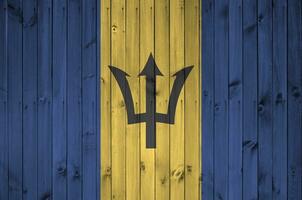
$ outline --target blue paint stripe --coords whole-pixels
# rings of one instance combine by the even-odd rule
[[[37,139],[38,135],[37,128],[37,117],[38,119],[37,110],[37,49],[37,0],[28,0],[23,2],[23,58],[22,56],[23,64],[23,128],[23,183],[23,199],[26,200],[26,199],[31,200],[37,199],[37,169],[38,165],[37,152]]]
[[[243,114],[242,87],[243,81],[242,77],[243,69],[242,46],[243,39],[242,30],[242,22],[243,18],[242,13],[242,0],[230,0],[229,3],[229,87],[229,131],[229,162],[228,167],[229,181],[228,179],[229,190],[228,199],[237,200],[242,200],[242,145],[243,135],[242,124],[243,120],[242,118]]]
[[[275,5],[273,8],[273,199],[278,200],[288,199],[287,188],[287,158],[288,160],[287,149],[288,148],[287,141],[288,137],[287,130],[287,61],[287,1],[281,0],[274,0]]]
[[[202,111],[203,115],[202,120],[202,199],[213,200],[214,198],[214,125],[213,121],[214,117],[214,36],[214,0],[203,0],[202,3],[202,69],[202,87],[203,92],[202,97]]]
[[[52,109],[53,119],[53,125],[52,129],[53,137],[53,163],[52,167],[53,173],[53,199],[67,199],[67,120],[67,85],[67,38],[67,16],[68,12],[67,7],[67,0],[58,0],[53,2],[53,52],[52,50],[53,58],[53,86],[52,91],[53,105]]]
[[[302,199],[302,139],[302,123],[301,119],[302,113],[301,94],[302,88],[302,81],[301,77],[302,71],[302,59],[301,55],[302,49],[302,2],[299,0],[289,0],[288,3],[288,199],[292,200],[295,199]]]
[[[8,146],[7,117],[8,113],[7,112],[7,101],[8,97],[7,72],[8,71],[7,66],[7,41],[6,32],[7,32],[5,28],[7,23],[7,1],[0,1],[0,29],[4,31],[0,31],[0,88],[0,139],[1,137],[0,144],[0,199],[8,199]]]
[[[83,195],[83,199],[97,199],[97,192],[99,189],[97,185],[97,179],[99,179],[97,171],[99,170],[97,160],[97,156],[99,156],[98,144],[97,137],[98,139],[97,124],[99,122],[96,109],[99,107],[99,101],[97,101],[96,87],[97,81],[97,73],[98,69],[97,62],[97,58],[99,58],[96,53],[97,53],[97,32],[96,28],[97,16],[97,2],[98,1],[94,0],[89,3],[83,3],[82,6],[83,9],[82,16],[82,83],[83,91],[82,95],[83,101],[83,148]]]
[[[68,177],[68,199],[73,200],[80,200],[82,196],[82,182],[81,184],[82,176],[82,153],[82,101],[81,90],[82,86],[81,77],[82,77],[81,70],[82,72],[81,43],[81,18],[82,6],[80,1],[68,1],[68,23],[67,25],[68,29],[67,50],[68,48],[67,67],[67,132],[68,136],[67,141],[67,155]]]

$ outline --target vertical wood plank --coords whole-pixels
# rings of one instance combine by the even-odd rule
[[[112,173],[111,160],[112,160],[111,153],[111,98],[111,87],[110,80],[111,82],[110,71],[107,67],[110,65],[111,51],[111,5],[110,0],[102,0],[101,3],[101,198],[105,200],[111,200]]]
[[[140,73],[139,68],[139,27],[140,20],[139,15],[139,0],[128,0],[126,4],[126,14],[125,31],[126,29],[125,38],[125,67],[126,71],[131,76],[128,79],[130,85],[135,107],[135,113],[139,113],[139,91],[140,93],[138,74]],[[140,186],[140,136],[139,138],[140,130],[140,124],[133,124],[131,125],[127,124],[126,127],[126,168],[126,199],[136,200],[140,200],[140,192],[139,194]]]
[[[112,199],[119,199],[124,200],[126,196],[126,190],[125,186],[126,182],[126,160],[125,158],[126,154],[125,150],[126,144],[126,135],[125,137],[126,129],[126,114],[124,100],[121,94],[120,89],[116,81],[112,76],[111,78],[111,106],[112,117],[111,121],[112,139],[111,143],[112,147]],[[111,64],[115,66],[124,71],[125,71],[125,33],[126,29],[125,24],[125,0],[119,0],[117,1],[112,1],[111,34]]]
[[[258,167],[258,184],[259,190],[258,199],[263,200],[272,199],[272,145],[273,147],[272,138],[272,1],[263,1],[259,0],[258,3],[258,138],[259,144]]]
[[[101,197],[100,187],[101,181],[101,137],[100,133],[101,129],[101,96],[100,92],[101,88],[101,67],[100,69],[101,63],[101,54],[100,56],[101,50],[101,1],[96,1],[96,44],[96,75],[96,103],[96,109],[95,113],[96,117],[96,132],[97,140],[96,138],[97,143],[96,156],[96,177],[97,175],[96,185],[97,189],[96,190],[96,199],[100,199]]]
[[[23,188],[24,192],[23,195],[23,199],[33,200],[37,199],[37,144],[37,139],[38,135],[37,128],[37,78],[37,30],[37,1],[35,0],[23,1],[23,4],[23,73],[23,128]]]
[[[37,190],[39,199],[48,198],[52,195],[52,126],[52,4],[51,0],[46,1],[39,1],[38,4],[38,99],[38,167],[38,188]]]
[[[229,64],[228,55],[229,45],[228,37],[229,9],[229,5],[227,0],[219,0],[215,2],[215,22],[214,26],[215,30],[214,36],[215,60],[215,71],[214,73],[215,77],[214,90],[215,88],[214,96],[215,94],[214,115],[214,134],[215,139],[214,144],[215,149],[214,153],[215,158],[214,165],[215,180],[214,181],[215,193],[214,199],[227,199],[228,193],[228,166],[228,145],[228,76]]]
[[[157,86],[156,93],[156,112],[161,113],[168,113],[168,106],[170,91],[170,77],[169,79],[170,71],[170,63],[169,59],[170,55],[170,29],[169,25],[170,17],[170,11],[169,0],[155,0],[154,4],[155,8],[154,12],[155,12],[155,31],[154,35],[155,39],[155,47],[154,54],[156,63],[160,70],[163,75],[163,77],[158,76],[156,82]],[[156,126],[157,141],[156,142],[156,167],[155,169],[156,173],[156,177],[155,184],[156,190],[155,199],[160,200],[166,200],[170,199],[170,167],[169,169],[170,163],[169,162],[170,158],[169,154],[170,144],[169,137],[169,124],[157,123]]]
[[[301,134],[302,130],[301,120],[302,112],[301,100],[302,82],[301,78],[302,70],[302,59],[301,55],[302,49],[302,2],[298,0],[289,0],[288,3],[288,146],[288,200],[301,199],[302,197],[302,189],[301,191],[302,183],[302,138]]]
[[[287,142],[287,83],[287,1],[281,0],[273,0],[273,70],[273,199],[279,200],[288,199],[287,188],[287,160],[288,156],[287,147],[288,149]]]
[[[202,0],[202,199],[213,200],[214,198],[214,158],[214,120],[214,80],[214,37],[214,8],[215,4],[214,0]]]
[[[184,86],[185,98],[184,97],[185,105],[184,109],[185,136],[184,142],[185,148],[185,198],[183,199],[199,200],[200,186],[199,182],[200,170],[200,136],[200,88],[200,81],[199,79],[201,71],[200,64],[200,28],[199,24],[200,20],[199,0],[186,0],[185,3],[185,34],[185,66],[189,66],[193,65],[194,67]]]
[[[146,127],[145,123],[140,123],[141,143],[141,161],[140,165],[141,181],[141,199],[148,200],[154,200],[155,198],[155,151],[154,149],[146,149]],[[140,62],[139,64],[141,72],[145,65],[150,54],[150,53],[154,53],[154,19],[154,0],[145,0],[140,2]],[[146,82],[145,77],[140,77],[140,113],[146,113]]]
[[[229,134],[229,163],[228,168],[229,178],[228,182],[229,188],[228,199],[237,200],[242,199],[242,138],[243,140],[242,129],[242,86],[243,82],[242,77],[243,65],[242,60],[242,0],[231,0],[229,10],[229,78],[229,89]]]
[[[0,71],[0,131],[1,129],[0,136],[1,140],[0,141],[0,183],[1,181],[0,188],[0,199],[8,199],[9,194],[8,189],[9,178],[8,169],[8,137],[7,120],[8,114],[7,110],[8,90],[8,79],[7,74],[8,76],[7,55],[7,1],[4,0],[0,2],[0,29],[3,31],[0,31]]]
[[[82,191],[83,189],[82,199],[97,199],[97,190],[99,190],[97,185],[99,177],[97,172],[98,168],[98,146],[97,125],[98,121],[97,116],[98,101],[97,94],[97,74],[98,70],[97,61],[98,56],[97,53],[97,5],[97,0],[86,2],[82,1],[82,96],[83,102],[82,121],[83,125],[82,140],[82,176]]]
[[[82,199],[82,129],[82,90],[81,92],[82,84],[81,78],[82,76],[82,63],[81,54],[82,54],[81,47],[81,27],[82,29],[81,18],[82,9],[81,1],[68,1],[67,32],[68,32],[67,47],[68,51],[67,52],[67,160],[67,169],[68,167],[67,176],[67,195],[68,199],[73,200]]]
[[[67,131],[66,122],[67,114],[66,110],[67,106],[66,92],[67,88],[66,84],[67,82],[66,78],[67,76],[67,0],[58,0],[53,2],[53,78],[52,95],[53,101],[53,105],[52,109],[53,119],[52,129],[53,133],[53,164],[52,168],[53,172],[53,178],[52,182],[53,186],[53,199],[67,199],[67,145]]]
[[[185,149],[184,144],[185,136],[184,138],[185,124],[184,119],[185,115],[184,104],[184,90],[182,90],[178,100],[175,117],[175,124],[170,126],[170,165],[171,187],[170,185],[171,193],[171,199],[179,200],[184,199],[185,195],[184,190],[184,182],[185,174],[184,157]],[[185,35],[185,27],[184,23],[185,17],[185,5],[183,0],[178,0],[174,1],[170,1],[170,67],[170,76],[171,76],[184,67],[185,61],[184,55],[185,46],[184,39]],[[172,85],[174,80],[172,77],[169,84]]]
[[[8,143],[9,159],[9,199],[22,199],[23,188],[22,159],[22,138],[23,134],[22,127],[22,104],[23,106],[22,97],[22,28],[23,18],[22,14],[23,10],[22,4],[22,0],[16,0],[8,2],[7,37],[7,49],[8,63],[7,67],[8,71],[8,126],[9,141]]]
[[[257,123],[257,2],[253,0],[249,0],[247,1],[243,1],[243,79],[244,83],[243,88],[243,153],[243,199],[258,199],[258,178],[257,180],[258,172],[258,156],[258,146]]]

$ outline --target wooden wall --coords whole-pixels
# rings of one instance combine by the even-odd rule
[[[202,0],[202,61],[203,107],[202,133],[203,137],[202,150],[203,157],[202,196],[204,200],[222,199],[237,200],[244,199],[275,200],[283,200],[287,199],[298,200],[302,199],[302,128],[301,124],[302,108],[301,100],[302,78],[302,0]]]
[[[95,0],[84,1],[78,0],[0,0],[0,200],[22,200],[52,199],[56,200],[99,199],[99,101],[99,47],[99,1]]]
[[[101,72],[102,81],[101,108],[102,121],[101,132],[101,197],[105,200],[115,199],[122,200],[155,200],[196,200],[200,199],[200,116],[200,69],[200,0],[102,0],[101,18]],[[170,125],[162,123],[157,123],[157,149],[146,149],[146,128],[145,123],[134,124],[128,125],[125,104],[121,91],[114,77],[107,66],[112,65],[130,74],[127,78],[132,92],[136,113],[146,113],[146,83],[145,78],[138,75],[144,67],[151,52],[163,76],[157,76],[156,103],[156,112],[167,113],[170,90],[175,79],[172,75],[186,66],[195,65],[187,80],[179,98],[176,113],[175,125]]]

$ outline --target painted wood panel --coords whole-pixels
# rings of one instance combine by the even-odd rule
[[[100,75],[99,66],[100,55],[99,47],[100,23],[99,18],[100,6],[98,1],[91,1],[47,0],[43,1],[31,0],[27,1],[21,0],[0,0],[0,131],[0,199],[22,200],[55,199],[100,199],[99,165],[100,161],[100,118],[99,79]]]
[[[301,21],[302,17],[301,6],[301,1],[279,0],[262,1],[246,0],[231,0],[227,1],[215,0],[202,0],[202,7],[202,81],[203,85],[202,142],[202,189],[202,198],[207,200],[222,199],[238,200],[243,199],[301,199],[301,117],[301,97],[300,93],[301,81]]]
[[[200,149],[201,145],[200,124],[201,115],[200,111],[200,75],[201,71],[200,64],[200,10],[201,6],[198,0],[185,1],[181,0],[172,1],[152,0],[139,1],[135,0],[124,0],[114,1],[106,0],[102,2],[103,7],[101,16],[102,24],[101,33],[102,37],[101,46],[102,51],[101,57],[105,60],[101,60],[101,92],[102,130],[101,134],[102,144],[101,150],[102,154],[101,161],[102,165],[101,176],[102,199],[142,199],[146,200],[161,199],[200,199],[200,178],[201,170]],[[138,123],[128,124],[129,112],[127,117],[127,105],[121,91],[126,87],[125,81],[119,86],[116,76],[110,73],[109,65],[116,67],[129,75],[126,80],[129,84],[133,101],[135,114],[149,112],[153,102],[146,99],[150,88],[148,77],[139,76],[140,72],[144,69],[151,53],[162,75],[156,77],[156,89],[154,94],[156,98],[155,111],[163,114],[167,113],[170,95],[175,79],[174,74],[187,66],[194,66],[181,91],[177,104],[174,124],[156,123],[156,149],[146,148],[147,133],[148,129],[146,123]]]

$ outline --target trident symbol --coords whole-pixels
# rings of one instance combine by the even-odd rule
[[[114,76],[119,86],[123,96],[125,103],[127,112],[128,124],[133,124],[137,123],[146,122],[146,148],[156,148],[156,122],[159,122],[169,124],[174,124],[175,120],[175,113],[178,99],[183,86],[187,78],[193,67],[194,66],[188,66],[177,72],[172,77],[176,77],[173,85],[169,100],[168,109],[167,114],[157,113],[156,110],[156,76],[163,76],[163,75],[158,68],[151,53],[146,64],[139,76],[146,76],[146,112],[144,113],[136,114],[134,110],[134,103],[129,84],[126,77],[129,76],[127,73],[113,66],[109,66],[110,70]]]

